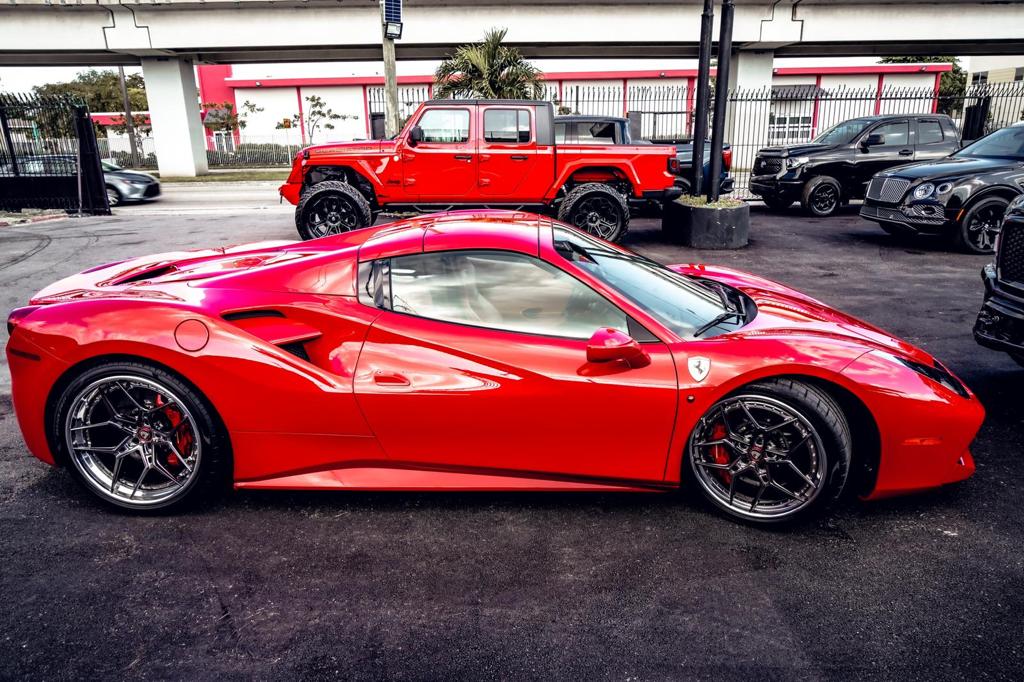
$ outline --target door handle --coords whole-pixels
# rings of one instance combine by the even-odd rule
[[[473,155],[465,154],[466,155],[460,154],[456,154],[453,159],[467,161],[471,161],[473,157],[471,156]]]
[[[901,156],[908,156],[913,154],[913,150],[909,149],[902,149],[897,153]]]
[[[528,156],[526,155],[511,155],[509,158],[513,161],[524,161],[528,160]]]
[[[407,386],[411,385],[410,380],[402,374],[395,372],[375,372],[373,379],[375,384],[383,386]]]

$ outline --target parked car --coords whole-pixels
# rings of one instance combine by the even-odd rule
[[[309,239],[368,226],[382,209],[423,211],[476,206],[522,208],[553,215],[605,239],[617,242],[626,234],[631,210],[676,197],[682,192],[674,185],[677,160],[672,149],[654,145],[556,143],[553,106],[550,102],[523,100],[434,100],[421,105],[398,136],[392,140],[324,144],[305,148],[295,158],[292,171],[279,193],[296,207],[295,220],[300,237]]]
[[[113,207],[129,202],[138,202],[156,199],[161,193],[161,187],[159,181],[152,175],[142,172],[124,169],[110,161],[105,160],[101,162],[103,170],[108,203]]]
[[[893,115],[861,117],[839,123],[816,137],[809,143],[759,149],[751,172],[750,191],[771,208],[781,210],[798,200],[806,214],[821,217],[832,215],[846,202],[864,197],[867,185],[875,174],[887,168],[916,161],[937,159],[947,156],[960,147],[960,139],[956,126],[947,115]]]
[[[674,141],[654,142],[634,138],[631,132],[629,119],[622,117],[581,115],[556,116],[555,123],[555,136],[556,144],[614,144],[624,145],[647,144],[671,144],[676,150],[676,157],[679,163],[675,172],[678,177],[674,183],[685,192],[689,191],[693,156],[693,141]],[[728,172],[731,168],[732,154],[731,146],[727,143],[723,145],[720,178],[720,193],[727,194],[733,190],[734,183]],[[708,141],[705,146],[704,161],[704,183],[708,182],[710,175],[710,155],[711,145]]]
[[[814,515],[846,491],[872,499],[963,481],[975,470],[969,447],[984,418],[983,406],[967,387],[928,353],[784,286],[735,270],[695,265],[664,266],[541,216],[508,211],[461,211],[415,218],[308,242],[277,242],[142,257],[90,269],[48,286],[9,316],[7,350],[14,408],[29,450],[40,460],[65,467],[98,500],[134,511],[177,508],[231,485],[251,489],[429,489],[664,491],[691,485],[720,511],[751,522],[772,523]]]
[[[946,158],[937,161],[903,166],[879,173],[872,180],[859,215],[876,223],[890,233],[937,234],[947,236],[956,248],[971,253],[992,253],[1006,207],[1024,189],[1024,124],[1016,124],[983,137]]]
[[[982,346],[1006,352],[1024,368],[1024,196],[1020,196],[1009,205],[997,241],[995,260],[981,271],[985,287],[984,302],[974,328],[975,339]]]

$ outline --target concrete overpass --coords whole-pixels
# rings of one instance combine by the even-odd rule
[[[192,64],[200,63],[373,60],[381,58],[378,0],[60,0],[5,0],[0,6],[0,65],[143,65],[162,173],[189,174],[206,172]],[[1024,54],[1024,5],[1004,0],[928,0],[736,0],[734,86],[759,88],[770,84],[774,56],[932,55]],[[530,57],[696,57],[701,0],[406,0],[404,36],[396,48],[399,60],[438,59],[456,46],[479,39],[492,26],[508,27],[508,40]]]

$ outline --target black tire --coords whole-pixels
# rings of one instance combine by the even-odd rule
[[[1010,202],[1006,198],[995,196],[989,196],[981,199],[970,205],[960,221],[955,225],[951,234],[952,245],[956,249],[963,252],[975,254],[988,254],[994,252],[994,241],[1001,225],[1003,215]]]
[[[786,199],[778,196],[769,195],[760,197],[763,202],[770,210],[777,211],[783,211],[789,208],[793,202],[791,199]]]
[[[1016,353],[1009,353],[1010,356],[1019,366],[1024,367],[1024,354]]]
[[[50,436],[58,461],[68,469],[79,484],[107,506],[142,514],[185,510],[199,503],[217,499],[229,489],[232,466],[230,442],[222,423],[209,403],[196,389],[176,375],[161,368],[142,361],[111,361],[88,368],[64,386],[55,404],[54,418],[49,426]],[[90,479],[80,462],[70,453],[71,423],[68,415],[84,393],[104,380],[113,382],[115,378],[129,377],[141,381],[154,383],[169,390],[177,400],[171,407],[181,404],[196,427],[198,438],[198,454],[194,475],[190,475],[184,483],[169,488],[173,491],[167,499],[144,503],[124,501],[111,493],[102,492],[98,483]],[[154,430],[158,428],[154,419]]]
[[[577,187],[570,191],[560,205],[557,216],[558,220],[574,226],[593,235],[611,242],[620,242],[628,231],[630,213],[627,198],[607,185],[599,183],[588,183]]]
[[[364,196],[353,186],[341,181],[329,180],[315,184],[303,193],[295,210],[295,221],[298,232],[303,241],[345,232],[370,226],[373,221],[370,205]]]
[[[742,521],[759,525],[796,522],[818,515],[840,498],[848,479],[852,457],[852,438],[848,422],[838,404],[825,392],[807,383],[789,379],[772,379],[751,384],[725,397],[708,410],[689,437],[683,470],[684,479],[700,491],[705,501],[714,508]],[[735,408],[737,402],[740,406],[740,421],[746,420],[744,415],[762,415],[776,408],[783,414],[778,417],[781,423],[787,410],[802,419],[794,426],[762,424],[765,429],[743,430],[743,423],[721,427],[712,425],[715,420],[728,422],[727,411]],[[769,481],[776,481],[789,490],[795,480],[799,487],[800,464],[788,465],[785,460],[798,460],[802,463],[814,462],[815,471],[809,465],[802,475],[807,487],[789,496],[774,491],[771,496],[781,498],[776,508],[770,507],[770,497],[760,509],[763,493],[751,492],[744,498],[737,481],[744,481],[743,490],[763,485],[768,492],[776,489],[764,483],[765,471]],[[726,461],[720,464],[708,460],[699,439],[708,437],[707,428],[726,428],[726,437],[714,431],[713,436],[746,443],[746,453],[732,447],[719,446]],[[777,455],[781,438],[791,447],[782,458]],[[811,435],[800,441],[801,428]],[[748,480],[750,475],[757,476],[756,482]],[[795,429],[792,436],[786,432],[790,428]],[[760,446],[755,449],[760,434]],[[726,490],[726,475],[730,487]]]
[[[110,185],[106,185],[105,188],[109,206],[114,207],[122,205],[124,202],[123,198],[119,191],[114,187]]]
[[[803,190],[801,200],[801,207],[806,214],[815,217],[827,217],[832,215],[842,206],[842,190],[838,180],[829,176],[816,176],[806,183]]]

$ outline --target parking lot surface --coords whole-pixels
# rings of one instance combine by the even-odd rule
[[[979,471],[965,484],[913,497],[869,504],[847,502],[826,520],[784,530],[753,529],[720,517],[685,495],[493,494],[236,493],[223,502],[187,515],[140,518],[104,511],[63,474],[28,456],[11,412],[6,366],[0,385],[0,678],[130,677],[192,679],[319,677],[419,679],[1017,679],[1024,659],[1024,517],[1020,471],[1024,445],[1024,372],[1004,356],[975,346],[970,330],[983,293],[978,272],[988,258],[951,253],[930,242],[896,242],[850,210],[838,218],[817,220],[754,209],[751,247],[738,252],[699,252],[663,244],[655,221],[636,221],[626,244],[662,262],[704,261],[744,269],[786,283],[920,345],[943,361],[980,395],[989,415],[974,448]],[[102,262],[167,250],[296,236],[289,212],[271,210],[208,214],[192,212],[154,214],[153,210],[0,229],[0,306],[10,310],[48,282]]]

